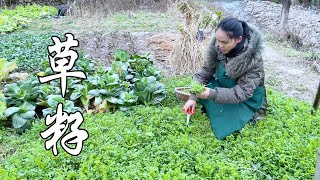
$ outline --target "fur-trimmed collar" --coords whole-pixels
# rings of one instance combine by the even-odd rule
[[[240,54],[235,57],[231,58],[226,58],[219,49],[216,45],[215,41],[216,43],[215,36],[210,42],[207,54],[207,60],[216,60],[212,58],[227,59],[227,62],[228,61],[225,66],[226,70],[226,74],[231,78],[236,79],[238,78],[245,73],[250,69],[256,65],[259,61],[262,61],[261,55],[263,48],[263,43],[262,36],[258,29],[254,26],[250,24],[247,25],[249,25],[250,33],[250,38],[246,44],[244,49]]]

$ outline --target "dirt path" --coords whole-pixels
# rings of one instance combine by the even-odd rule
[[[265,46],[264,56],[264,60],[266,79],[267,85],[275,89],[283,92],[287,95],[291,97],[295,97],[305,101],[312,102],[315,96],[318,84],[319,84],[320,74],[313,71],[299,58],[289,57],[285,56],[284,54],[267,43]]]

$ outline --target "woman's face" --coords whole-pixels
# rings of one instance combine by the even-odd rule
[[[242,36],[241,36],[238,38],[230,39],[226,32],[219,28],[216,32],[215,34],[216,42],[218,45],[220,49],[223,54],[227,54],[242,40]]]

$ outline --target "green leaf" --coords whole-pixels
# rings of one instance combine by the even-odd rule
[[[72,93],[70,97],[70,100],[74,101],[75,100],[79,98],[80,96],[81,98],[81,94],[78,92],[74,92],[76,93]]]
[[[92,98],[88,99],[90,98],[87,96],[82,96],[81,95],[80,100],[82,104],[85,108],[86,109],[87,109],[89,105],[89,100]]]
[[[116,50],[114,57],[115,60],[118,61],[128,61],[129,57],[129,53],[126,51],[122,49],[117,49],[119,50]]]
[[[100,77],[96,76],[89,76],[88,79],[89,83],[95,86],[99,84],[98,82]]]
[[[157,81],[156,77],[152,76],[148,77],[141,78],[138,82],[136,82],[135,86],[137,90],[138,91],[142,91],[146,89],[150,84],[155,82]]]
[[[72,110],[72,112],[75,112],[80,111],[78,112],[83,113],[83,110],[79,107],[74,107]]]
[[[100,94],[105,95],[110,95],[111,93],[105,89],[100,89],[99,92]]]
[[[63,98],[59,95],[49,95],[48,98],[48,103],[49,107],[54,108],[56,108],[59,102],[60,103],[64,103],[64,98]]]
[[[153,137],[154,135],[154,133],[150,132],[145,133],[146,137],[147,136]]]
[[[100,94],[99,90],[95,89],[93,90],[91,90],[87,93],[90,95],[96,97],[100,96]]]
[[[100,105],[103,100],[101,96],[99,96],[95,98],[94,102],[94,106],[98,105],[99,103]]]
[[[20,88],[21,87],[18,87],[16,83],[11,83],[13,84],[6,84],[5,86],[5,90],[3,91],[7,94],[8,93],[12,94],[10,93],[13,93],[17,94],[19,92]]]
[[[35,115],[35,111],[27,111],[29,112],[21,113],[20,115],[22,118],[27,119],[33,119]]]
[[[15,113],[19,112],[20,110],[20,108],[18,107],[11,107],[7,109],[6,110],[4,113],[5,116],[8,117]]]
[[[151,76],[143,78],[142,82],[143,81],[146,79],[147,82],[145,83],[149,84],[157,81],[157,78],[153,76]]]
[[[149,93],[150,94],[152,94],[155,90],[155,84],[150,84],[143,90]]]
[[[133,78],[135,76],[131,75],[128,75],[124,78],[127,80],[129,80]]]
[[[135,55],[132,55],[132,58],[136,60],[139,60],[145,58],[137,54],[133,54]]]
[[[140,80],[139,78],[135,78],[131,79],[131,82],[136,82]]]
[[[111,74],[113,75],[108,75],[106,80],[108,85],[109,84],[119,83],[119,75],[117,74]]]
[[[72,101],[68,100],[67,100],[64,106],[65,109],[69,109],[70,110],[74,108],[74,103]],[[67,111],[70,112],[72,111]]]
[[[167,92],[166,91],[166,90],[163,84],[159,83],[158,82],[155,86],[155,92],[154,90],[153,94],[158,94]]]
[[[115,104],[123,104],[124,103],[123,100],[113,97],[109,97],[105,99],[107,100],[107,101],[112,103]]]
[[[35,110],[35,106],[28,102],[24,102],[21,106],[20,108],[21,112],[24,112],[22,113],[29,111],[34,111]]]
[[[12,124],[14,128],[20,128],[27,123],[28,120],[24,118],[23,118],[17,113],[13,115],[12,120]]]
[[[154,97],[153,96],[153,101],[151,102],[155,105],[158,104],[166,98],[166,95],[164,94],[160,94],[158,95]]]
[[[55,110],[51,108],[45,108],[47,109],[43,109],[42,112],[44,117],[46,117],[49,113],[51,115],[55,114]]]
[[[149,100],[149,93],[147,92],[142,91],[140,92],[136,92],[136,96],[137,95],[140,102],[146,102],[144,101],[149,102],[150,98]]]
[[[5,120],[7,120],[7,118],[4,114],[0,114],[0,121]]]
[[[15,62],[7,62],[7,60],[5,59],[0,58],[0,82],[8,77],[9,73],[13,71],[13,70],[17,68],[17,66]]]
[[[138,97],[139,96],[134,95],[134,91],[129,92],[131,93],[126,92],[122,92],[119,97],[121,97],[119,98],[125,102],[132,103],[133,103],[137,101]]]
[[[202,93],[204,91],[205,91],[206,88],[204,87],[206,86],[198,82],[194,81],[192,81],[191,84],[191,92],[192,92],[198,95]]]

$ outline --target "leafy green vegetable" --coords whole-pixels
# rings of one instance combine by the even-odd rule
[[[19,71],[26,71],[31,72],[40,71],[44,71],[46,68],[42,69],[42,64],[44,63],[48,64],[48,57],[47,46],[51,43],[51,39],[50,39],[52,35],[60,35],[55,33],[41,34],[35,34],[35,35],[24,33],[13,33],[15,34],[1,35],[0,38],[0,57],[4,58],[10,62],[16,62]]]
[[[62,103],[64,108],[63,111],[65,111],[69,113],[78,111],[82,113],[82,109],[74,106],[74,102],[67,100],[66,100],[60,95],[49,95],[48,98],[48,108],[42,110],[43,114],[44,118],[45,117],[49,114],[54,115],[52,114],[56,114],[56,111],[58,103]]]
[[[76,102],[80,100],[81,104],[87,113],[89,111],[90,101],[90,99],[94,96],[90,96],[89,93],[89,92],[91,88],[90,83],[87,81],[82,81],[82,84],[77,84],[73,85],[73,89],[74,88],[71,95],[70,96],[70,100]]]
[[[128,52],[122,49],[118,49],[115,53],[114,58],[115,61],[120,61],[127,62],[129,60],[129,56],[130,56]]]
[[[10,62],[16,62],[19,71],[26,71],[35,73],[40,71],[43,76],[53,73],[49,64],[47,46],[52,44],[51,37],[56,36],[60,37],[61,39],[65,39],[61,33],[33,34],[23,33],[13,33],[15,34],[1,35],[0,38],[0,57],[4,58]],[[87,76],[92,75],[96,72],[96,67],[95,63],[91,60],[85,57],[83,51],[78,51],[79,57],[76,62],[73,70],[83,71]]]
[[[30,121],[34,120],[35,112],[35,106],[28,102],[25,102],[18,107],[9,107],[4,113],[4,114],[7,118],[11,116],[12,118],[12,123],[13,127],[17,129],[24,130],[27,128],[30,128]]]
[[[17,66],[15,62],[7,62],[7,60],[2,58],[0,58],[0,82],[8,77],[8,74],[17,68]]]
[[[197,95],[199,95],[204,92],[206,88],[204,87],[206,86],[198,82],[193,81],[191,82],[191,86],[190,90],[192,94],[193,93]]]
[[[93,105],[96,112],[100,112],[109,111],[118,107],[122,110],[127,110],[129,107],[138,103],[150,104],[158,104],[166,98],[166,91],[163,85],[157,81],[160,79],[160,71],[156,69],[152,62],[148,56],[130,55],[127,51],[120,49],[115,52],[115,59],[110,66],[104,70],[103,68],[97,68],[97,75],[90,76],[83,82],[87,82],[90,89],[88,92],[88,99],[94,98]]]
[[[138,100],[142,103],[147,104],[147,102],[152,102],[152,104],[158,104],[163,100],[166,98],[166,91],[163,85],[157,82],[157,81],[156,77],[152,76],[148,77],[145,77],[136,82],[134,90],[136,95],[138,96]]]
[[[38,90],[39,88],[38,83],[39,83],[37,78],[34,77],[29,79],[29,80],[25,82],[20,80],[19,82],[10,84],[6,84],[4,90],[4,97],[2,98],[8,107],[4,113],[7,119],[11,118],[13,127],[17,129],[19,133],[22,132],[26,129],[31,128],[31,123],[34,119],[35,113],[35,103],[38,97]]]
[[[43,18],[47,18],[57,14],[57,9],[53,7],[47,6],[42,6],[36,4],[24,6],[19,5],[14,9],[1,9],[0,12],[0,33],[9,33],[21,28],[25,27],[28,23],[30,23],[34,20]]]
[[[60,88],[58,87],[58,83],[52,81],[49,83],[43,84],[39,86],[37,92],[38,96],[36,100],[36,104],[40,106],[46,107],[50,106],[48,104],[48,99],[47,99],[49,95],[58,95],[60,92]]]
[[[75,65],[74,69],[82,71],[87,74],[87,79],[82,80],[70,78],[67,82],[66,101],[60,96],[60,80],[54,80],[44,84],[40,84],[38,78],[33,76],[27,81],[20,81],[16,83],[6,84],[4,90],[4,100],[8,108],[7,117],[18,119],[20,124],[29,122],[30,121],[20,119],[19,114],[15,115],[23,104],[27,103],[35,105],[37,109],[37,117],[41,118],[54,113],[59,102],[64,104],[66,112],[84,111],[89,113],[94,112],[98,113],[117,110],[128,110],[133,106],[139,104],[160,104],[166,97],[166,91],[163,84],[159,83],[160,73],[153,65],[152,61],[148,57],[136,55],[130,56],[125,50],[120,50],[115,55],[118,61],[113,61],[111,66],[107,68],[101,67],[96,67],[92,61],[86,58],[81,54]],[[44,70],[36,74],[39,76],[45,76],[53,74],[48,62],[40,65]],[[143,66],[148,67],[142,70],[138,68],[138,66]],[[15,124],[17,128],[19,126]]]
[[[5,94],[4,101],[10,106],[17,106],[17,107],[23,104],[24,102],[33,103],[35,102],[38,96],[39,82],[37,78],[36,77],[32,77],[27,81],[26,82],[21,80],[16,83],[8,84],[5,85],[3,93]]]

